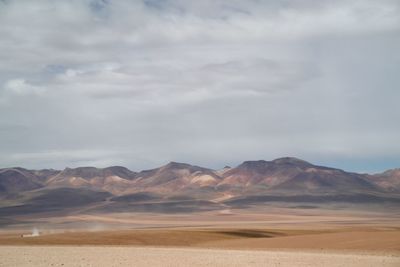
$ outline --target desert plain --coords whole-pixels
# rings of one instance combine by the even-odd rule
[[[55,216],[51,213],[38,215],[36,218],[29,215],[29,221],[22,215],[16,218],[26,223],[6,225],[0,232],[0,266],[400,266],[400,229],[399,224],[400,214],[395,211],[386,210],[312,209],[307,208],[265,207],[251,209],[200,212],[185,214],[133,213],[89,214],[72,214],[65,216]],[[21,237],[29,234],[36,227],[40,234],[34,237]]]

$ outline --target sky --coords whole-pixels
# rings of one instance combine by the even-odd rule
[[[287,156],[294,156],[314,163],[352,171],[373,173],[400,166],[400,0],[304,0],[300,1],[278,0],[64,0],[0,0],[0,167],[52,168],[123,165],[133,170],[139,170],[157,167],[171,161],[184,162],[217,169],[229,165],[234,166],[245,160],[272,159]]]

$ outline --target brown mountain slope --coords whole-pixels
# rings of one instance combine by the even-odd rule
[[[319,166],[294,158],[287,157],[278,159],[271,161],[247,161],[223,174],[223,180],[218,186],[239,194],[248,193],[252,194],[259,193],[277,193],[306,194],[310,193],[315,194],[335,193],[368,192],[380,191],[380,188],[370,182],[362,175],[353,173],[349,173],[341,170]]]
[[[309,168],[297,174],[292,178],[282,183],[271,188],[269,191],[280,192],[297,193],[301,192],[304,194],[309,194],[342,193],[357,193],[361,192],[368,193],[380,191],[378,187],[367,181],[363,176],[334,169]]]
[[[281,158],[270,161],[246,161],[234,168],[228,167],[218,171],[183,163],[172,162],[159,168],[135,173],[123,167],[96,168],[92,167],[68,168],[62,171],[50,170],[35,171],[18,168],[0,169],[0,197],[4,200],[0,204],[0,215],[21,214],[52,211],[59,212],[81,212],[82,210],[94,212],[161,212],[168,213],[201,211],[232,208],[243,208],[253,205],[271,205],[271,203],[290,204],[312,203],[312,205],[331,205],[331,203],[364,204],[377,204],[389,203],[394,208],[400,203],[399,178],[399,169],[391,170],[379,175],[367,175],[346,172],[342,170],[319,166],[294,158]]]
[[[107,191],[115,194],[119,194],[128,188],[133,186],[133,179],[135,179],[136,173],[131,171],[123,167],[115,166],[113,167],[103,168],[87,167],[71,168],[67,168],[55,175],[49,178],[46,183],[46,187],[62,187],[85,188],[100,191]]]
[[[62,171],[50,170],[31,171],[20,168],[0,169],[0,192],[21,192],[41,188],[80,188],[98,191],[106,191],[116,195],[123,195],[141,192],[155,193],[163,199],[203,199],[217,201],[239,196],[260,195],[309,195],[378,194],[398,194],[400,169],[391,170],[378,175],[366,175],[346,172],[342,170],[315,165],[299,159],[287,157],[268,161],[263,160],[253,161],[246,161],[234,168],[228,167],[218,171],[183,163],[172,162],[161,167],[136,173],[124,167],[116,166],[105,168],[84,167],[76,168],[67,168]]]
[[[135,181],[135,186],[137,190],[144,191],[162,193],[174,193],[187,190],[195,189],[214,188],[222,179],[213,170],[183,163],[171,162],[166,165],[158,168],[141,172],[137,174],[137,178]]]
[[[45,184],[49,178],[50,178],[56,175],[61,172],[60,170],[48,169],[43,169],[39,170],[30,170],[30,171],[36,178],[41,184]]]
[[[400,192],[400,169],[391,169],[379,174],[371,175],[367,175],[367,179],[374,184],[390,192]]]
[[[28,170],[21,168],[7,168],[5,169],[0,169],[0,193],[5,194],[11,194],[31,190],[36,189],[42,187],[37,177]]]
[[[260,185],[266,188],[279,184],[289,179],[299,172],[308,167],[311,167],[312,165],[304,161],[293,158],[283,158],[270,161],[261,160],[255,161],[246,161],[235,168],[233,168],[223,174],[223,181],[218,185],[220,186],[225,185],[242,188],[251,188],[256,185]]]
[[[66,214],[72,210],[79,210],[90,205],[98,206],[99,205],[106,204],[107,198],[111,197],[111,194],[107,192],[102,192],[81,188],[42,188],[42,189],[26,192],[20,197],[11,200],[14,200],[11,205],[0,207],[0,217],[4,216],[28,214],[44,212],[54,212],[58,214]]]

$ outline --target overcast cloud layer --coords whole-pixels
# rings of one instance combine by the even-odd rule
[[[150,168],[175,160],[215,168],[237,164],[244,160],[295,156],[316,163],[357,171],[375,172],[400,166],[400,0],[331,1],[311,0],[298,1],[216,0],[146,0],[91,1],[73,0],[63,1],[1,0],[0,5],[0,167],[19,166],[31,168],[59,168],[92,165],[96,166],[123,165],[135,170]]]

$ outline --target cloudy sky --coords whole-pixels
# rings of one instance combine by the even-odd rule
[[[400,1],[396,0],[303,0],[299,1],[277,0],[68,0],[64,1],[42,0],[0,0],[0,167],[21,166],[29,168],[59,168],[90,165],[95,166],[123,165],[135,170],[155,167],[170,161],[181,161],[214,168],[237,164],[244,160],[257,159],[269,160],[283,156],[295,156],[316,163],[362,172],[376,172],[400,166]]]

